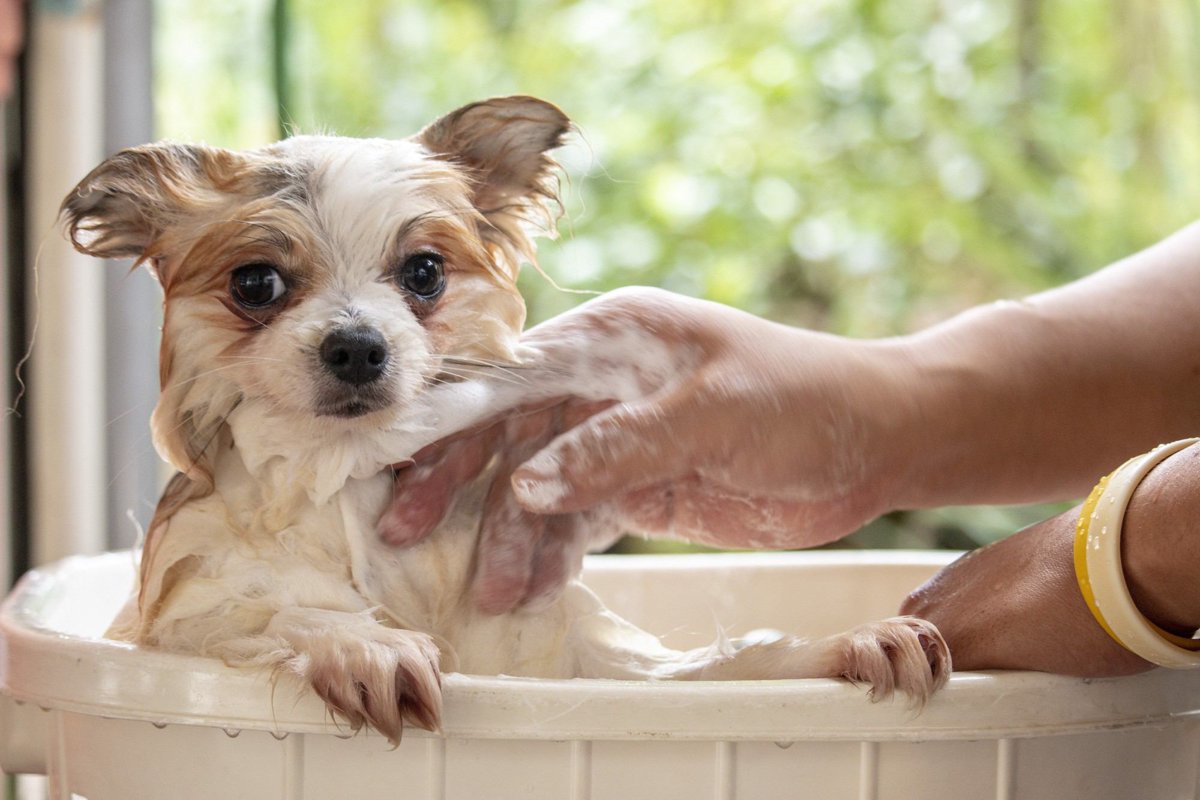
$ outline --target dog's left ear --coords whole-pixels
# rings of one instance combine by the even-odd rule
[[[260,168],[247,155],[209,146],[163,142],[130,147],[113,155],[90,172],[64,199],[59,214],[67,238],[79,252],[101,258],[132,258],[149,264],[166,289],[171,277],[159,271],[165,261],[180,253],[193,239],[195,223],[217,213],[220,208],[243,197],[264,193],[278,177],[272,177],[269,166]]]
[[[512,96],[482,101],[465,106],[432,123],[414,137],[426,149],[467,169],[473,181],[474,203],[490,224],[493,230],[483,232],[488,241],[499,247],[512,263],[508,264],[514,277],[521,257],[533,261],[533,245],[527,233],[529,228],[553,236],[555,222],[561,212],[554,161],[547,153],[560,146],[571,127],[570,121],[562,111],[550,103],[529,96]]]

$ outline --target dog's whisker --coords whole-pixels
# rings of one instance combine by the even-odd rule
[[[426,379],[426,385],[445,385],[484,377],[504,383],[515,385],[525,385],[527,381],[520,381],[503,375],[481,372],[474,372],[467,368],[451,368],[443,366],[436,374]],[[446,379],[453,377],[453,381]]]
[[[464,371],[468,371],[472,374],[497,379],[508,380],[514,383],[527,384],[531,382],[529,377],[509,370],[486,367],[469,364],[460,364],[449,362],[442,365],[442,369],[456,369]]]
[[[259,356],[222,356],[220,360],[228,362],[227,366],[242,366],[254,364],[287,364],[294,363],[294,359]]]
[[[288,363],[287,359],[274,358],[259,356],[219,356],[221,360],[234,362],[204,371],[164,387],[163,391],[180,388],[210,375],[256,363]]]
[[[526,380],[502,374],[473,371],[469,368],[460,367],[456,369],[443,367],[438,374],[448,375],[463,380],[468,380],[476,378],[485,377],[496,381],[500,383],[505,383],[516,386],[526,386],[530,382]]]
[[[560,378],[571,377],[575,372],[563,366],[551,364],[525,364],[506,362],[492,362],[480,359],[474,359],[458,356],[440,356],[444,361],[462,366],[470,366],[490,372],[499,371],[514,374],[525,372],[536,373],[540,376],[548,376]],[[520,374],[521,379],[529,380],[528,376]]]
[[[516,386],[531,386],[531,381],[524,376],[492,371],[468,366],[443,366],[440,371],[466,380],[484,378],[496,382]]]
[[[457,356],[441,356],[442,363],[453,365],[461,369],[470,369],[475,370],[475,374],[482,376],[496,377],[497,373],[508,376],[515,383],[527,384],[531,382],[528,376],[519,374],[523,370],[531,369],[522,365],[518,365]]]
[[[445,362],[467,365],[513,371],[536,369],[542,369],[543,367],[510,362],[502,362],[464,356],[444,354],[434,354]]]

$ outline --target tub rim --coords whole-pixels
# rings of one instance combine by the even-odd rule
[[[443,735],[450,737],[554,740],[827,741],[921,741],[1027,737],[1164,725],[1195,718],[1200,712],[1200,672],[1157,670],[1124,678],[1082,679],[1031,672],[958,672],[918,716],[903,698],[869,703],[862,688],[829,679],[765,681],[661,683],[589,679],[557,680],[445,675]],[[32,625],[38,606],[59,582],[83,569],[129,568],[129,553],[69,558],[26,574],[0,608],[0,691],[19,704],[96,716],[243,730],[347,736],[350,729],[331,718],[324,705],[292,677],[224,666],[215,659],[140,650],[132,645],[57,632]],[[675,556],[590,556],[587,571],[688,569],[696,567],[793,569],[814,567],[916,565],[936,569],[957,555],[943,551],[821,551],[794,553],[740,553]],[[411,729],[405,736],[425,737],[433,734]]]

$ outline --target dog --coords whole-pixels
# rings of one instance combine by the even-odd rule
[[[67,237],[80,252],[104,258],[133,258],[153,271],[164,292],[159,398],[152,421],[156,449],[177,470],[161,497],[142,548],[137,589],[108,632],[111,638],[299,676],[352,729],[371,726],[395,743],[406,723],[439,730],[442,671],[549,678],[670,679],[753,679],[837,677],[868,683],[880,698],[899,688],[921,703],[948,678],[950,655],[935,627],[921,620],[897,617],[816,641],[790,637],[735,648],[726,643],[681,653],[611,613],[577,579],[547,607],[495,616],[480,612],[468,598],[482,498],[469,490],[437,532],[415,547],[394,550],[379,540],[374,527],[392,497],[389,467],[436,439],[540,395],[561,395],[582,377],[562,364],[536,372],[536,354],[522,353],[519,338],[526,310],[515,283],[520,264],[534,260],[533,234],[553,230],[559,209],[554,151],[572,128],[558,107],[520,95],[466,105],[401,141],[300,135],[247,153],[167,142],[126,149],[97,166],[65,199],[61,212]],[[523,364],[541,377],[521,383],[453,380],[453,365]],[[595,397],[622,400],[638,392],[637,379],[608,377]],[[644,344],[624,360],[644,367],[653,347]]]

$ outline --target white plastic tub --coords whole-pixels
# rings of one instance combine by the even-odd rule
[[[345,738],[319,701],[288,682],[202,659],[146,652],[98,638],[130,588],[133,571],[128,553],[68,560],[26,576],[0,611],[0,767],[9,772],[47,773],[55,796],[110,800],[213,798],[429,798],[438,800],[764,798],[968,800],[974,798],[1153,800],[1196,797],[1200,738],[1200,673],[1156,671],[1132,678],[1088,681],[1031,673],[959,673],[918,717],[902,701],[871,704],[861,689],[834,680],[660,684],[605,681],[545,681],[451,675],[445,681],[445,737],[410,731],[394,751],[377,733]],[[585,576],[614,610],[682,647],[710,642],[719,623],[734,634],[763,626],[821,635],[893,613],[902,596],[952,557],[943,553],[825,552],[800,554],[593,558]]]

